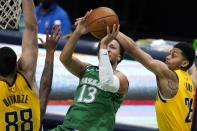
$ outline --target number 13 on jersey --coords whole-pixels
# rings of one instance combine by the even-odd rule
[[[95,87],[91,87],[90,85],[90,87],[86,85],[84,85],[81,87],[82,89],[80,93],[80,95],[77,101],[80,102],[88,103],[92,103],[95,99],[96,93],[97,93],[97,89]],[[86,93],[87,91],[87,96],[85,95]]]

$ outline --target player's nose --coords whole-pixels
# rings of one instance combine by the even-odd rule
[[[165,60],[166,62],[170,60],[170,55],[166,56]]]

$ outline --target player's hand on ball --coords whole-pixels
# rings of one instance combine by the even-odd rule
[[[102,37],[101,44],[105,44],[106,45],[111,42],[111,41],[115,39],[119,32],[120,25],[118,25],[114,24],[113,27],[113,29],[111,33],[108,25],[107,28],[107,34],[103,39]]]
[[[76,27],[75,32],[76,30],[77,34],[83,35],[87,33],[88,33],[87,25],[86,20],[86,19],[88,16],[92,11],[93,10],[91,10],[87,12],[84,17],[83,17],[76,19],[75,25]]]

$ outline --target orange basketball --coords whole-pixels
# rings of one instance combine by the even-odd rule
[[[102,37],[106,36],[107,32],[107,26],[109,26],[111,32],[113,28],[113,24],[114,24],[118,25],[119,23],[119,19],[116,13],[111,9],[107,7],[100,7],[95,9],[89,14],[89,15],[86,20],[87,24],[88,31],[95,37],[99,39],[104,38]]]

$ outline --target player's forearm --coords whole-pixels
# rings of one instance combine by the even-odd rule
[[[43,92],[41,91],[48,90],[50,91],[51,89],[53,74],[53,69],[54,61],[53,63],[54,59],[54,53],[47,53],[45,61],[45,64],[41,78],[40,84],[40,88],[39,93],[40,91],[40,96],[41,96]]]
[[[33,1],[34,0],[22,0],[22,5],[24,17],[24,21],[26,29],[30,29],[36,32],[37,32],[37,27],[36,16],[34,12],[35,11],[35,7]]]
[[[110,61],[108,53],[109,52],[105,49],[100,49],[99,58],[99,81],[100,79],[101,88],[105,91],[113,92],[114,93],[118,91],[119,90],[119,86],[120,82],[119,83],[119,78],[118,78],[114,75],[112,67]]]
[[[48,53],[47,51],[45,62],[45,65],[43,71],[40,83],[40,89],[51,88],[52,82],[53,73],[53,69],[54,61],[53,63],[54,59],[54,53],[50,53],[52,52]]]
[[[133,51],[139,48],[133,40],[124,34],[120,32],[119,33],[116,38],[120,43],[128,54],[133,55],[134,52]]]
[[[42,121],[46,112],[46,109],[48,100],[49,94],[51,90],[47,89],[46,90],[41,92],[44,94],[41,94],[39,100],[40,98],[40,111],[41,115],[40,113],[40,118]]]
[[[140,62],[144,64],[146,64],[147,60],[149,60],[149,61],[153,59],[150,55],[145,52],[136,44],[134,40],[131,39],[131,38],[120,32],[117,36],[116,39],[117,37],[117,39],[123,47],[126,52],[132,57],[133,57]]]
[[[102,43],[101,41],[100,45],[100,49],[107,49],[107,45]]]
[[[76,31],[75,30],[69,39],[66,43],[64,47],[62,53],[61,51],[60,60],[65,66],[68,62],[69,64],[72,59],[72,55],[75,49],[75,46],[81,35],[82,34],[80,34]]]
[[[48,97],[50,93],[52,84],[53,73],[54,57],[54,52],[47,52],[46,56],[44,69],[42,75],[40,83],[40,88],[39,92],[40,100],[41,119],[43,119],[45,113],[48,100]]]
[[[34,64],[32,63],[29,64],[34,65],[35,65],[37,60],[38,51],[37,32],[37,24],[36,17],[34,9],[35,9],[34,5],[33,0],[22,0],[22,5],[24,17],[25,29],[23,33],[22,48],[22,55],[24,51],[26,51],[24,56],[28,57],[27,56],[28,53],[32,58],[33,56],[32,60],[28,60],[30,61],[34,61]]]
[[[100,49],[106,49],[108,44],[113,40],[113,38],[108,36],[106,38],[106,36],[103,38],[102,39],[100,42]]]

